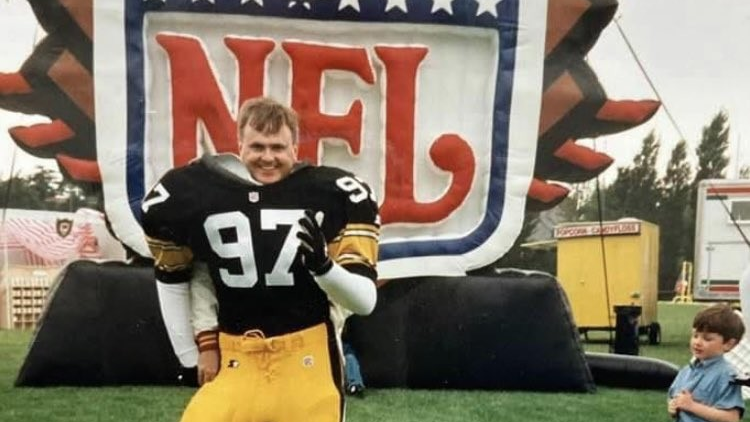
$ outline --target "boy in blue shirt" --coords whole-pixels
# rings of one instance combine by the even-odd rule
[[[681,369],[669,389],[668,394],[668,413],[679,422],[731,422],[740,421],[744,412],[744,406],[740,386],[734,383],[735,372],[731,365],[724,359],[723,354],[733,348],[741,340],[745,329],[741,317],[726,304],[717,304],[700,311],[694,318],[690,347],[693,357],[690,364]]]

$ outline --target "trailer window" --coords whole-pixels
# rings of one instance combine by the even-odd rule
[[[737,222],[750,223],[750,201],[731,201],[731,212]]]

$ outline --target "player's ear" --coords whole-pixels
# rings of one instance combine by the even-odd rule
[[[294,160],[296,161],[298,160],[298,156],[299,142],[300,141],[296,140],[292,142],[292,152]]]

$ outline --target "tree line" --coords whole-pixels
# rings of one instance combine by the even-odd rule
[[[659,292],[671,292],[680,274],[682,261],[693,262],[697,192],[698,183],[705,179],[726,179],[730,130],[727,113],[720,111],[712,119],[709,124],[703,127],[700,141],[694,152],[697,158],[697,164],[695,170],[688,160],[688,143],[681,139],[672,150],[664,175],[659,175],[656,164],[660,148],[660,138],[652,131],[642,141],[641,148],[631,164],[617,169],[616,178],[606,186],[586,189],[580,188],[555,209],[541,213],[527,212],[522,232],[511,251],[494,265],[541,269],[554,274],[556,270],[555,255],[547,252],[521,247],[544,222],[545,214],[553,213],[553,223],[577,221],[611,221],[626,217],[636,218],[658,224],[660,232]],[[739,173],[739,178],[750,178],[750,167],[744,166]]]
[[[102,191],[97,185],[87,184],[78,184],[69,179],[63,177],[58,171],[41,167],[36,167],[35,171],[27,175],[16,174],[5,180],[0,180],[0,208],[7,208],[74,212],[80,208],[84,207],[103,211]]]

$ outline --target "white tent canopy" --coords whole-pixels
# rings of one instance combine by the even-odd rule
[[[9,209],[4,210],[4,218],[0,227],[0,261],[4,266],[6,258],[9,266],[37,266],[41,267],[60,266],[71,260],[83,258],[98,259],[124,259],[124,252],[118,241],[109,234],[105,224],[104,215],[97,210],[82,208],[74,212],[40,211],[35,210]]]

